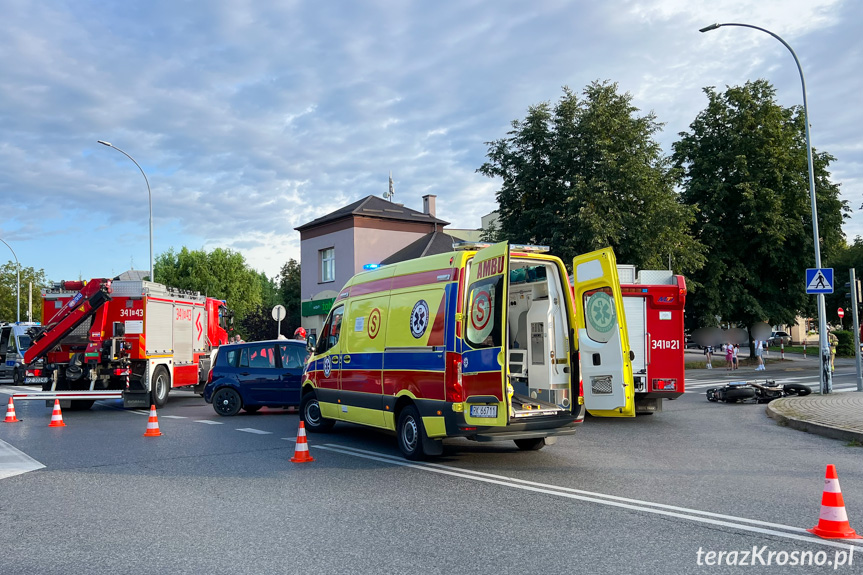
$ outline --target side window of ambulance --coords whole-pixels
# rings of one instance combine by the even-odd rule
[[[344,310],[344,305],[333,310],[322,330],[320,339],[316,351],[317,355],[323,353],[330,349],[338,343]]]
[[[598,343],[608,343],[614,335],[618,325],[615,304],[610,287],[584,293],[583,300],[584,314],[588,337]]]
[[[468,294],[466,339],[470,346],[476,349],[494,347],[498,347],[502,345],[500,320],[502,316],[502,303],[498,295],[502,289],[503,276],[499,275],[491,278],[481,280],[471,284]]]

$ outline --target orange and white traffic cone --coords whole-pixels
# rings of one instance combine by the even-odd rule
[[[49,427],[65,427],[60,406],[59,399],[55,399],[55,403],[53,408],[52,417],[50,422]]]
[[[9,423],[20,422],[16,417],[14,405],[12,396],[10,396],[8,403],[7,411],[6,416],[4,422]]]
[[[157,437],[163,435],[160,431],[157,416],[156,409],[155,405],[151,405],[147,427],[144,437]]]
[[[808,531],[822,538],[829,539],[863,539],[851,527],[846,512],[844,501],[839,484],[835,466],[831,464],[826,467],[825,483],[818,525]]]
[[[312,462],[314,461],[309,452],[304,424],[304,422],[300,419],[298,433],[294,457],[292,457],[290,461],[295,463],[308,462]]]

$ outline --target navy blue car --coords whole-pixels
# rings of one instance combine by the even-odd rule
[[[203,394],[205,401],[212,404],[217,414],[225,416],[235,416],[241,409],[252,414],[262,407],[286,407],[299,405],[303,370],[308,354],[305,342],[294,340],[273,340],[222,345],[216,353]]]

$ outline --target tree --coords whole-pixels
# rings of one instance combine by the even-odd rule
[[[278,289],[282,304],[286,307],[286,319],[282,326],[287,325],[287,329],[283,328],[283,332],[291,337],[296,328],[301,326],[302,321],[301,310],[301,272],[300,265],[295,259],[291,259],[283,265],[278,276]]]
[[[157,256],[154,267],[156,276],[163,283],[171,287],[199,291],[211,297],[225,300],[239,321],[262,304],[261,293],[261,282],[258,272],[250,268],[241,254],[228,249],[217,248],[208,253],[203,250],[189,250],[184,246],[178,254],[171,249]]]
[[[36,270],[32,267],[20,267],[20,315],[21,321],[28,321],[28,290],[32,283],[33,295],[33,309],[31,321],[41,321],[42,309],[41,288],[47,284],[45,273],[43,269]],[[0,267],[0,321],[15,322],[19,315],[16,310],[16,303],[18,299],[18,285],[17,262],[10,261]]]
[[[633,264],[641,268],[664,268],[670,254],[678,271],[688,273],[704,265],[703,246],[687,233],[694,218],[694,210],[680,202],[674,188],[675,180],[670,163],[653,137],[662,129],[652,113],[640,117],[630,94],[618,94],[617,84],[606,81],[592,83],[584,89],[582,99],[567,88],[555,107],[546,102],[529,108],[526,119],[513,121],[507,137],[488,143],[487,161],[478,170],[481,174],[502,179],[501,189],[497,193],[500,217],[499,237],[516,242],[548,245],[553,253],[570,262],[575,255],[608,246],[614,248],[619,262]]]
[[[687,302],[688,318],[702,325],[715,325],[716,318],[746,326],[762,321],[774,324],[793,323],[797,315],[809,315],[814,308],[814,299],[805,295],[805,268],[815,266],[803,113],[800,107],[785,108],[775,103],[775,89],[765,80],[757,80],[719,93],[712,87],[705,88],[708,104],[673,146],[675,166],[680,170],[684,201],[699,212],[693,229],[696,237],[709,248],[706,265],[694,274],[693,279],[702,286]],[[839,186],[831,182],[827,169],[833,157],[825,153],[814,153],[818,222],[823,256],[827,262],[844,244],[841,225],[848,212],[847,202],[839,200]]]

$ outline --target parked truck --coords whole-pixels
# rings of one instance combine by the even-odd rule
[[[62,407],[88,410],[97,399],[122,399],[124,407],[164,406],[171,388],[185,387],[200,390],[205,383],[213,350],[227,341],[232,315],[224,302],[195,292],[177,289],[149,281],[132,281],[97,278],[89,281],[68,281],[56,283],[43,291],[43,325],[30,329],[31,343],[25,354],[26,384],[42,384],[42,392],[26,394],[26,399],[60,399]]]

